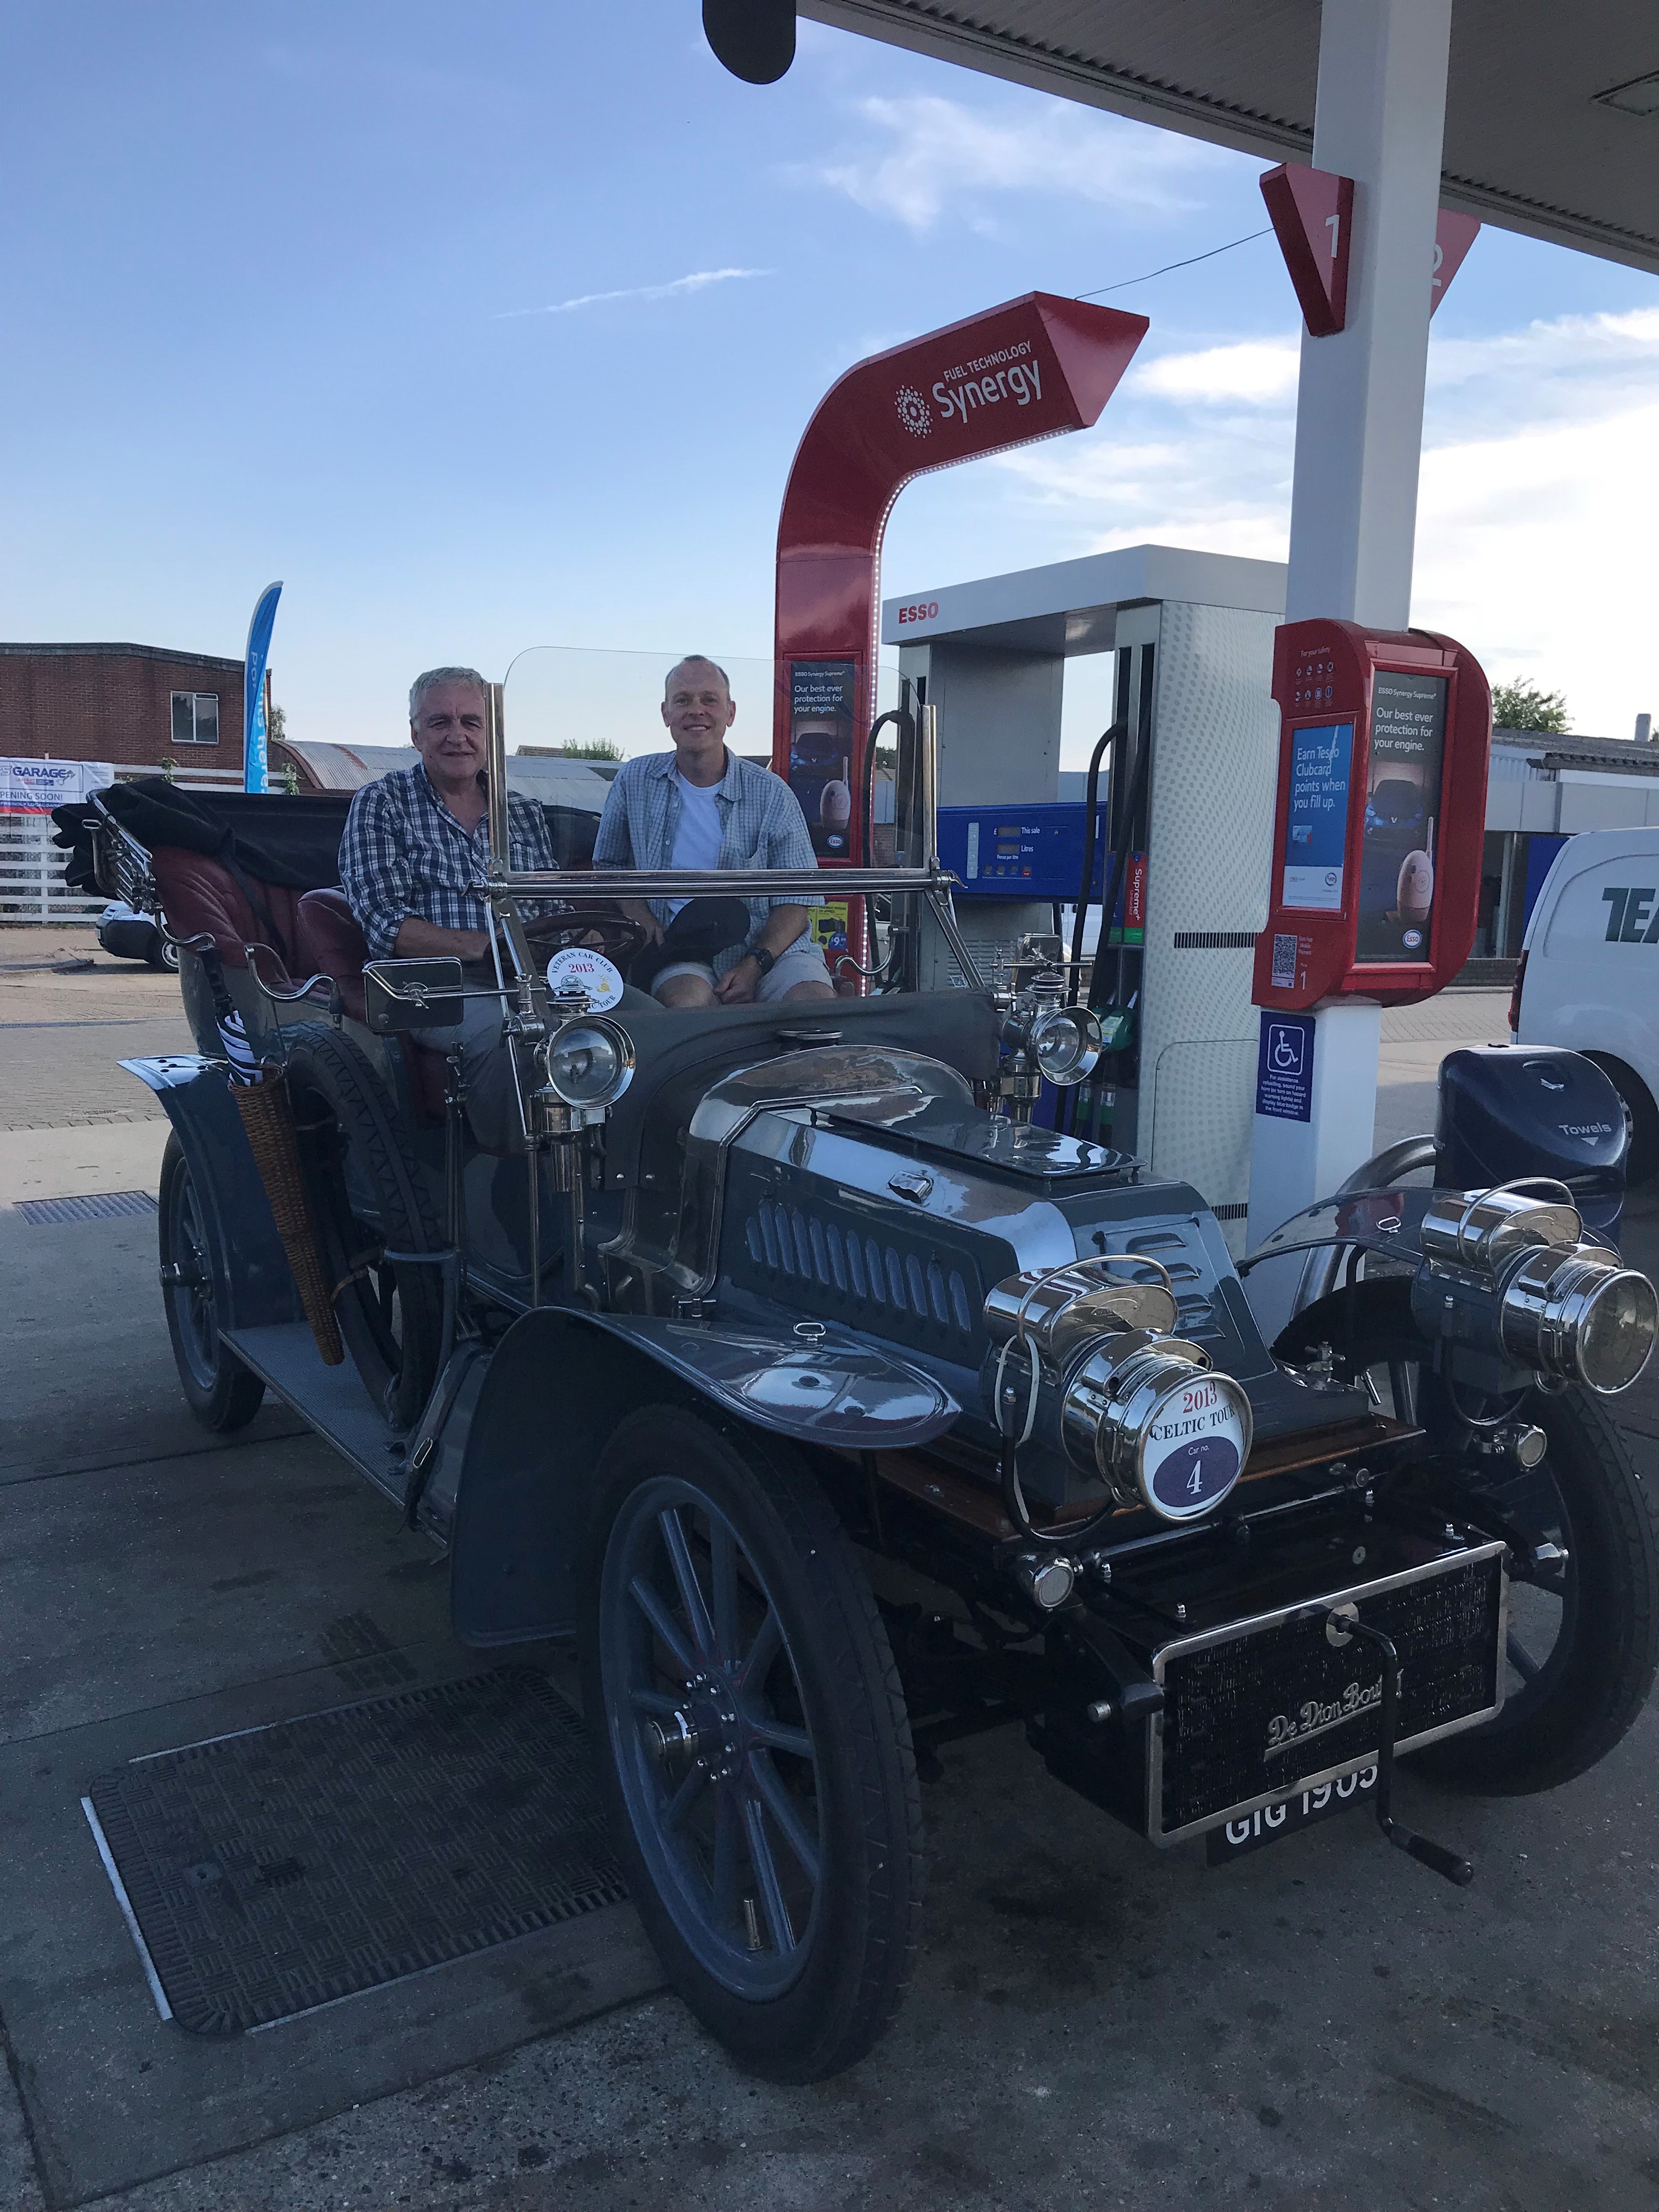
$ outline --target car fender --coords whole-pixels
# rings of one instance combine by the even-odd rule
[[[119,1065],[156,1094],[182,1146],[200,1204],[200,1218],[210,1243],[216,1310],[222,1325],[232,1331],[304,1319],[304,1312],[222,1063],[182,1054],[122,1060]]]
[[[579,1600],[577,1577],[595,1470],[610,1435],[629,1410],[658,1399],[710,1404],[728,1418],[821,1447],[848,1450],[896,1449],[927,1443],[956,1420],[961,1407],[934,1379],[904,1360],[836,1329],[804,1341],[788,1331],[542,1308],[521,1316],[501,1341],[479,1393],[465,1443],[452,1537],[451,1616],[457,1637],[471,1645],[488,1645],[574,1634]]]

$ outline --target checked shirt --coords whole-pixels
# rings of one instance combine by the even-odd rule
[[[726,774],[714,792],[722,830],[719,867],[805,870],[818,865],[799,804],[785,782],[769,770],[728,752]],[[612,781],[596,837],[593,868],[666,869],[671,864],[683,804],[674,775],[676,755],[671,751],[632,758],[625,762]],[[750,940],[763,928],[774,905],[822,905],[822,899],[792,893],[786,897],[747,897]],[[712,963],[722,973],[742,957],[743,947],[732,947]],[[653,914],[665,927],[672,913],[671,902],[648,901]]]
[[[470,836],[435,793],[420,762],[362,787],[352,800],[340,847],[341,882],[374,957],[391,957],[403,921],[414,915],[443,928],[481,932],[487,929],[486,904],[472,889],[486,874],[489,858],[487,817]],[[557,867],[545,816],[538,803],[516,794],[508,795],[510,869],[551,871]],[[526,922],[558,909],[560,901],[523,901],[520,909]]]

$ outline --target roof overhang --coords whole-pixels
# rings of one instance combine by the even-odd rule
[[[1171,601],[1231,608],[1283,617],[1287,570],[1282,563],[1152,544],[1143,544],[888,599],[882,604],[881,642],[919,647],[939,641],[1040,655],[1080,656],[1109,651],[1116,642],[1116,616],[1126,609]]]
[[[1659,274],[1659,9],[1646,0],[1454,0],[1442,204],[1501,227]],[[1310,160],[1321,16],[1316,0],[981,0],[981,4],[940,4],[940,0],[799,0],[802,15],[1274,161]]]

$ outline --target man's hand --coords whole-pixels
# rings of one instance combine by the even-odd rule
[[[397,957],[455,957],[466,963],[479,962],[489,958],[489,943],[484,933],[445,928],[413,915],[406,917],[398,930],[394,950]]]
[[[751,956],[745,954],[743,959],[722,976],[716,979],[713,988],[716,1001],[729,1006],[752,1002],[755,999],[760,979],[760,965]]]
[[[641,900],[624,898],[618,902],[623,913],[645,931],[645,945],[649,946],[662,942],[665,932],[647,902]]]

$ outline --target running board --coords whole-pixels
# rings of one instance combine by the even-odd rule
[[[351,1360],[337,1366],[324,1365],[309,1326],[302,1321],[221,1331],[222,1341],[307,1424],[395,1503],[403,1505],[407,1481],[404,1446],[374,1408]]]

